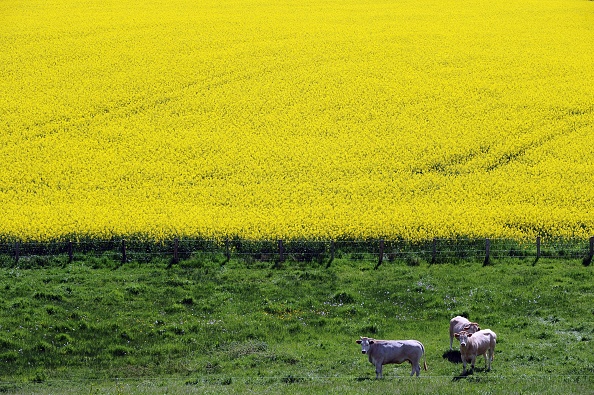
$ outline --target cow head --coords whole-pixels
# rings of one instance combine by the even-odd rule
[[[469,339],[472,335],[472,333],[469,333],[465,331],[462,331],[454,334],[455,338],[459,340],[460,344],[461,347],[465,347],[468,341],[468,337]]]
[[[365,337],[360,337],[360,340],[356,340],[356,343],[361,344],[362,349],[362,353],[365,354],[367,353],[370,347],[370,345],[374,344],[374,339]]]
[[[469,333],[475,333],[479,331],[480,331],[480,327],[478,323],[472,322],[468,324],[467,324],[463,327],[463,331],[465,331]]]

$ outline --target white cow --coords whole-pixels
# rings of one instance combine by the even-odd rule
[[[494,352],[496,344],[496,334],[488,328],[474,333],[468,333],[467,331],[463,331],[455,333],[455,337],[460,341],[460,349],[463,366],[463,374],[466,374],[466,366],[467,362],[471,362],[471,371],[474,371],[476,357],[482,354],[485,358],[485,362],[487,371],[490,371],[491,367],[491,363],[494,357]]]
[[[363,354],[367,354],[369,358],[369,362],[375,366],[376,370],[376,378],[382,378],[382,366],[386,364],[400,364],[407,361],[411,363],[412,369],[411,376],[415,375],[420,376],[420,364],[421,358],[425,356],[424,363],[424,370],[427,370],[425,351],[423,344],[416,340],[378,340],[365,337],[361,337],[355,342],[361,345]]]
[[[470,333],[474,333],[480,330],[479,324],[474,322],[470,322],[467,318],[460,316],[456,316],[450,320],[449,334],[450,336],[450,350],[452,350],[454,335],[457,332],[466,331]]]

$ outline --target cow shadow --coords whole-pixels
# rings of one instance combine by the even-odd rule
[[[466,379],[473,382],[479,382],[483,380],[484,376],[480,375],[475,377],[474,373],[479,372],[487,372],[486,368],[476,368],[472,371],[468,371],[465,373],[454,376],[452,380],[454,382],[456,382],[462,379]]]
[[[487,372],[486,367],[475,367],[472,372],[469,370],[462,374],[462,373],[453,377],[452,381],[456,382],[462,379],[471,379],[474,381],[480,381],[480,377],[473,376],[473,373],[478,372]],[[449,350],[443,353],[442,357],[452,363],[458,364],[462,364],[462,359],[460,351],[453,350]]]
[[[473,374],[467,371],[466,373],[462,373],[453,377],[452,381],[455,382],[456,382],[469,376]]]
[[[457,382],[455,381],[459,381],[469,376],[471,374],[467,372],[463,374],[461,373],[453,378],[452,381]]]
[[[445,359],[452,363],[456,363],[457,364],[462,363],[462,359],[461,356],[460,351],[453,350],[449,350],[445,352],[444,352],[442,356],[444,360]]]

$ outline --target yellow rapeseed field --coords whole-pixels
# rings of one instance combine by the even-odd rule
[[[594,235],[594,1],[577,0],[1,0],[0,13],[0,238],[29,240],[140,235],[150,237],[341,238],[499,237],[521,239],[542,236],[585,238]]]

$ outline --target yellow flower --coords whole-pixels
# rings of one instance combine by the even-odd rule
[[[594,162],[591,151],[594,122],[594,52],[590,47],[594,16],[590,2],[547,1],[491,2],[487,8],[477,3],[449,0],[436,3],[405,1],[347,0],[339,6],[327,0],[292,4],[276,1],[174,0],[166,3],[86,2],[84,7],[74,0],[61,0],[51,6],[10,1],[0,4],[0,159],[0,238],[45,240],[82,236],[105,238],[134,235],[163,239],[178,236],[202,237],[285,238],[401,238],[420,241],[437,237],[496,237],[520,239],[544,236],[585,238],[594,234]]]

